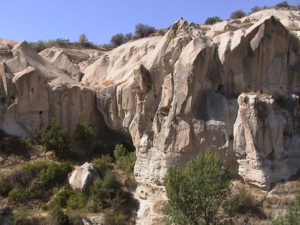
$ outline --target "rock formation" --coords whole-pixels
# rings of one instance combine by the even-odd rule
[[[83,164],[83,165],[76,169],[72,172],[69,179],[69,183],[72,188],[72,189],[87,193],[89,190],[90,185],[93,183],[94,179],[99,178],[99,176],[98,172],[93,163],[87,163],[87,162]]]
[[[19,135],[33,136],[53,118],[57,117],[61,125],[71,133],[78,122],[86,121],[101,130],[110,128],[131,138],[136,149],[137,160],[134,171],[135,178],[138,183],[137,193],[140,203],[137,224],[158,224],[161,219],[161,206],[166,199],[164,191],[164,177],[169,166],[184,163],[202,151],[208,148],[219,153],[225,165],[247,182],[269,191],[272,183],[286,179],[300,169],[300,110],[299,105],[300,83],[300,12],[286,9],[267,9],[236,20],[226,21],[212,25],[202,25],[191,23],[181,19],[174,24],[164,36],[149,37],[129,42],[111,51],[92,54],[78,53],[79,61],[70,60],[70,53],[59,49],[47,49],[37,56],[24,41],[11,47],[0,41],[1,79],[1,126],[5,131]]]

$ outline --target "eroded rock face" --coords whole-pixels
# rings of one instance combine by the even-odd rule
[[[181,19],[174,24],[164,36],[149,37],[129,42],[115,49],[79,62],[72,61],[66,52],[55,49],[45,50],[41,55],[49,60],[51,64],[38,55],[32,52],[24,42],[11,47],[0,46],[3,52],[0,59],[3,63],[0,69],[0,95],[2,100],[1,113],[1,127],[13,134],[33,136],[54,117],[58,118],[61,125],[71,133],[78,122],[87,122],[99,129],[106,126],[131,138],[136,149],[137,160],[134,171],[135,178],[139,185],[136,194],[141,202],[136,224],[159,224],[162,218],[161,207],[166,198],[164,187],[164,178],[169,166],[184,163],[208,148],[219,153],[224,164],[246,181],[264,189],[269,189],[272,183],[287,178],[299,169],[300,117],[299,103],[300,85],[300,47],[299,40],[300,12],[284,9],[280,10],[270,9],[255,13],[241,19],[223,22],[213,25],[198,25]],[[84,75],[79,83],[74,80],[78,71]]]

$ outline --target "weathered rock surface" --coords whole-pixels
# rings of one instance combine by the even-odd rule
[[[268,190],[273,182],[283,180],[296,173],[300,166],[300,111],[299,106],[300,84],[300,11],[284,9],[267,9],[237,20],[227,21],[213,25],[198,25],[181,19],[174,24],[164,36],[149,37],[129,42],[111,51],[92,56],[83,52],[76,54],[80,60],[74,61],[68,52],[54,48],[46,50],[39,55],[35,54],[25,42],[10,46],[0,41],[0,95],[2,100],[1,111],[1,128],[10,133],[21,135],[33,136],[55,116],[61,125],[71,133],[79,122],[86,122],[103,131],[108,127],[131,138],[136,149],[137,159],[134,172],[135,178],[138,183],[137,195],[141,202],[138,214],[137,224],[159,224],[161,220],[161,205],[166,200],[163,184],[167,169],[171,165],[184,163],[207,148],[219,153],[225,165],[229,166],[233,172],[240,175],[246,182]]]
[[[103,216],[92,216],[88,218],[84,218],[83,220],[83,224],[86,225],[105,225],[105,217]]]
[[[69,183],[72,188],[72,189],[81,191],[82,192],[88,192],[89,190],[90,185],[92,184],[95,178],[99,177],[99,175],[93,163],[88,163],[86,162],[80,167],[76,169],[72,172],[70,177],[69,179]]]

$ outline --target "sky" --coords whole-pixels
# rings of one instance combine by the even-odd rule
[[[284,0],[228,0],[224,1],[220,0],[1,0],[0,38],[9,39],[19,41],[24,40],[31,41],[46,40],[60,38],[68,39],[71,41],[78,41],[80,34],[85,33],[89,41],[99,44],[109,43],[111,37],[117,33],[125,33],[134,32],[136,24],[141,23],[160,28],[165,28],[170,26],[181,17],[189,21],[197,23],[203,23],[207,17],[218,16],[222,19],[228,19],[233,11],[240,9],[248,13],[255,6],[272,6]],[[300,0],[291,0],[287,2],[292,5],[300,5]]]

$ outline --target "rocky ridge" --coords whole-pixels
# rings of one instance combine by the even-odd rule
[[[71,133],[79,122],[93,124],[98,132],[105,134],[105,130],[109,129],[130,137],[136,149],[137,158],[134,173],[138,186],[136,193],[140,201],[137,224],[158,224],[161,219],[161,206],[166,199],[163,185],[166,172],[168,167],[175,164],[182,164],[208,148],[219,153],[223,162],[246,182],[269,191],[273,183],[287,179],[298,171],[300,159],[300,110],[299,106],[300,84],[300,11],[281,9],[267,9],[236,20],[226,21],[212,25],[201,25],[188,22],[182,19],[174,23],[164,36],[149,37],[129,42],[109,52],[103,52],[96,50],[68,50],[57,48],[46,49],[38,55],[32,51],[26,42],[16,43],[0,40],[1,128],[14,135],[34,136],[55,117],[60,125]]]

